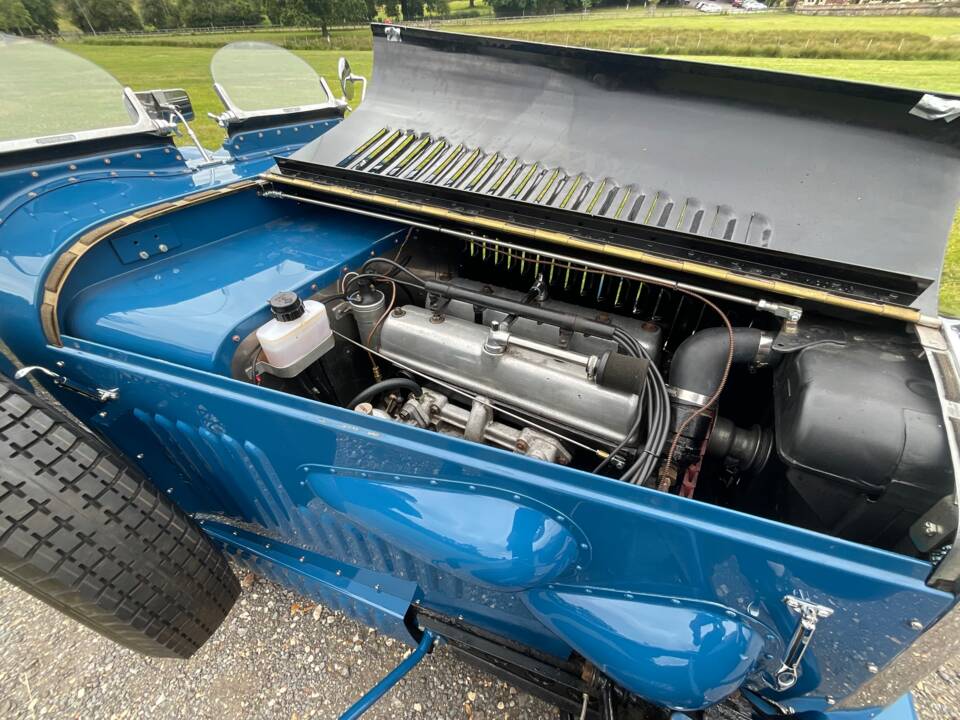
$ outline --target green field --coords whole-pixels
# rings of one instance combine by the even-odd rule
[[[449,29],[489,34],[636,50],[650,50],[647,42],[622,42],[625,37],[637,38],[645,33],[704,34],[715,46],[716,52],[689,58],[701,61],[717,62],[960,94],[960,55],[951,56],[960,45],[960,18],[884,17],[863,18],[805,17],[789,15],[649,18],[644,10],[629,13],[593,12],[584,19],[551,18],[504,23],[478,23]],[[335,85],[336,60],[342,53],[348,56],[356,72],[370,76],[372,61],[367,30],[335,32],[332,49],[296,49],[317,47],[318,33],[307,31],[275,31],[229,35],[181,35],[164,37],[160,46],[139,38],[136,45],[72,43],[63,46],[99,64],[124,83],[138,89],[179,86],[189,90],[198,117],[194,127],[207,146],[218,146],[223,134],[205,114],[222,110],[213,92],[208,66],[217,46],[236,39],[267,40],[290,47]],[[837,38],[827,43],[846,52],[872,33],[912,39],[913,45],[905,41],[901,59],[876,59],[765,57],[742,49],[777,33],[805,33]],[[941,308],[945,313],[960,315],[960,215],[953,226],[941,296]],[[719,54],[725,48],[734,48],[733,54]],[[931,55],[953,59],[922,59]]]

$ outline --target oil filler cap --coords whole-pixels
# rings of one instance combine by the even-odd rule
[[[302,316],[305,311],[303,303],[297,294],[293,292],[278,292],[270,299],[269,303],[272,314],[279,322],[286,322],[294,320]]]

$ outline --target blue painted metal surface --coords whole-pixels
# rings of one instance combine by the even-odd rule
[[[402,614],[420,591],[424,605],[563,659],[577,648],[626,685],[674,707],[698,707],[775,664],[798,619],[781,602],[785,594],[799,594],[834,608],[835,615],[819,627],[796,688],[776,696],[815,718],[907,720],[913,714],[908,698],[885,712],[825,713],[827,696],[841,699],[869,677],[868,662],[882,667],[916,637],[908,619],[930,626],[955,600],[925,585],[929,564],[678,497],[671,496],[231,380],[223,375],[229,361],[231,332],[248,333],[266,314],[265,300],[274,289],[304,289],[332,281],[339,272],[396,239],[393,225],[328,214],[301,214],[247,193],[173,215],[97,246],[75,269],[63,294],[65,348],[47,346],[37,317],[45,278],[60,252],[87,230],[155,203],[252,177],[271,165],[270,153],[285,151],[286,135],[254,137],[218,152],[219,164],[201,168],[194,154],[162,142],[48,165],[0,171],[0,336],[8,348],[0,366],[10,368],[10,358],[50,366],[61,360],[66,376],[88,385],[120,388],[120,399],[103,406],[47,386],[68,408],[118,446],[188,511],[248,522],[256,534],[210,520],[206,529],[248,566],[389,632],[407,634]],[[149,259],[133,258],[134,240],[147,244]],[[160,255],[161,237],[175,238]]]
[[[340,720],[355,720],[368,710],[426,657],[436,641],[436,636],[429,630],[425,630],[422,637],[415,650],[402,661],[399,665],[380,681],[340,716]]]
[[[908,615],[928,624],[952,603],[952,597],[924,586],[927,564],[727,510],[619,483],[558,466],[542,464],[517,455],[361,415],[213,375],[68,339],[67,346],[54,354],[71,371],[99,385],[125,388],[104,419],[77,398],[65,398],[78,413],[113,439],[131,456],[143,451],[145,469],[189,511],[236,513],[299,546],[356,566],[382,570],[417,583],[424,592],[423,603],[562,658],[569,650],[569,643],[534,618],[515,592],[499,592],[448,573],[438,556],[426,562],[408,551],[416,542],[359,526],[326,503],[307,479],[311,469],[321,465],[340,473],[378,481],[386,477],[403,486],[449,491],[448,528],[473,511],[463,495],[463,486],[532,498],[570,520],[588,549],[557,581],[563,588],[675,597],[682,604],[713,603],[774,629],[772,642],[780,647],[797,622],[781,601],[784,594],[799,593],[837,609],[834,618],[823,624],[804,663],[801,684],[785,697],[808,695],[826,709],[825,695],[841,698],[868,677],[867,662],[885,663],[916,636],[906,621]],[[777,651],[760,658],[756,670],[779,659]],[[373,512],[381,496],[370,495]]]
[[[721,701],[740,687],[755,668],[763,652],[773,653],[779,648],[764,639],[771,632],[753,620],[717,604],[625,593],[596,592],[589,588],[556,588],[531,591],[525,595],[527,603],[544,623],[602,671],[622,685],[643,697],[655,697],[670,707],[681,710],[700,710]]]
[[[124,265],[132,262],[138,265],[120,275],[100,279],[78,271],[61,301],[65,314],[62,325],[65,332],[110,346],[156,356],[196,368],[227,372],[236,346],[231,337],[244,336],[269,319],[266,303],[276,292],[290,290],[306,295],[335,282],[345,267],[355,267],[368,257],[371,246],[381,251],[393,248],[405,232],[386,222],[370,223],[354,217],[338,223],[329,223],[329,213],[303,217],[293,216],[265,217],[262,224],[238,229],[217,240],[214,216],[204,212],[201,223],[164,217],[133,232],[112,237],[110,245],[130,248],[129,254],[119,254]],[[103,276],[110,270],[110,247],[104,243],[88,266]],[[151,253],[150,261],[140,260],[135,254],[150,243],[160,243],[164,237],[174,243],[162,254]],[[245,204],[261,202],[252,190],[223,204],[227,213],[241,208]],[[269,210],[289,209],[270,203]]]
[[[501,591],[521,590],[549,582],[571,568],[578,556],[580,542],[570,528],[571,520],[536,501],[513,494],[509,496],[495,487],[447,481],[441,486],[435,478],[425,486],[421,480],[383,473],[365,473],[363,477],[326,468],[321,471],[306,468],[309,487],[330,507],[391,544],[404,548],[414,556],[466,581]],[[470,509],[450,517],[453,506]]]
[[[256,534],[244,529],[212,520],[201,520],[204,530],[230,555],[241,565],[258,574],[295,590],[322,603],[326,607],[353,617],[385,634],[412,645],[415,641],[406,622],[409,609],[421,597],[416,584],[389,575],[351,566],[272,538]]]

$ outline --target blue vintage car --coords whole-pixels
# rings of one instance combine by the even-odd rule
[[[438,643],[578,718],[698,718],[724,705],[738,717],[864,720],[915,718],[909,690],[958,648],[957,433],[960,423],[957,325],[937,315],[939,277],[960,176],[960,99],[921,92],[632,55],[374,24],[375,72],[363,105],[366,82],[340,61],[341,98],[301,60],[269,44],[237,43],[217,52],[212,69],[225,139],[216,151],[196,143],[190,99],[180,90],[133,91],[60,49],[11,38],[0,44],[0,575],[123,645],[157,656],[189,657],[216,629],[240,592],[228,558],[404,641],[417,650],[343,715],[357,718]]]

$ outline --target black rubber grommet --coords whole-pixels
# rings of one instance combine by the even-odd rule
[[[649,362],[646,358],[638,358],[611,352],[607,352],[601,357],[597,367],[597,383],[605,387],[623,392],[634,394],[639,393],[647,374]]]

